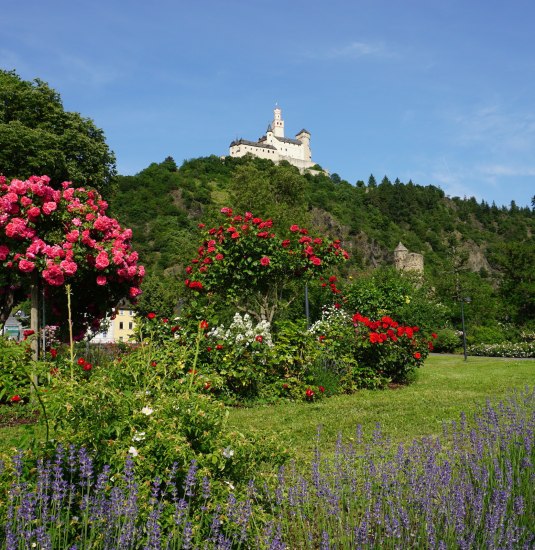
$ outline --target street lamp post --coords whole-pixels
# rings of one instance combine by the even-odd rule
[[[464,360],[467,361],[467,356],[466,335],[465,329],[464,308],[464,303],[470,303],[472,298],[468,297],[462,297],[460,298],[461,306],[461,314],[462,326],[463,340]]]

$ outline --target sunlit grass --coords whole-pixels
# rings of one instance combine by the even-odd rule
[[[313,404],[298,402],[231,410],[230,425],[236,429],[277,435],[281,443],[294,451],[298,457],[311,457],[318,426],[322,427],[322,447],[324,451],[332,450],[340,432],[346,441],[354,436],[357,425],[361,424],[365,433],[371,433],[378,422],[383,432],[394,440],[410,441],[417,436],[442,434],[442,423],[458,419],[462,410],[468,415],[489,397],[493,400],[498,400],[505,395],[510,388],[521,388],[535,385],[535,361],[494,358],[471,357],[465,362],[462,356],[441,356],[435,355],[428,358],[424,367],[420,369],[417,381],[410,386],[382,391],[363,390],[353,395],[336,396]]]

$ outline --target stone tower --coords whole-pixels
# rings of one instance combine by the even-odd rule
[[[281,111],[280,107],[276,104],[274,111],[274,119],[271,126],[272,126],[273,132],[276,137],[284,138],[284,122],[281,117]]]
[[[404,268],[403,267],[405,261],[408,254],[408,250],[400,241],[398,245],[394,251],[394,262],[396,269],[400,270]]]
[[[303,147],[303,160],[311,161],[312,156],[310,146],[310,134],[307,130],[303,129],[295,137],[302,143]]]
[[[401,270],[414,271],[422,274],[424,270],[424,259],[422,254],[414,253],[410,253],[406,247],[400,242],[394,251],[394,263],[397,270]]]

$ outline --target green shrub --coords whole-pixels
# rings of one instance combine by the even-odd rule
[[[502,343],[508,340],[508,338],[503,329],[498,326],[470,326],[467,330],[466,339],[467,337],[467,344],[471,345],[482,344],[497,344]]]
[[[15,405],[21,402],[28,402],[30,395],[30,380],[28,376],[31,369],[31,358],[30,341],[19,342],[0,337],[0,403],[11,403]]]
[[[461,337],[458,332],[453,329],[449,328],[445,328],[437,330],[437,337],[434,342],[434,351],[441,353],[454,353],[462,344]]]
[[[147,341],[109,366],[92,365],[91,370],[83,370],[83,365],[76,363],[73,374],[60,368],[51,379],[51,385],[44,398],[54,429],[54,444],[83,446],[95,454],[99,464],[109,464],[115,469],[119,468],[128,454],[132,456],[139,471],[161,476],[175,464],[184,475],[193,459],[209,477],[236,481],[252,473],[259,463],[278,464],[286,458],[274,442],[228,430],[226,424],[228,412],[224,404],[213,397],[207,384],[207,375],[202,372],[196,360],[200,343],[204,341],[204,331],[200,330],[195,342],[186,347],[178,339],[170,341],[164,346]]]

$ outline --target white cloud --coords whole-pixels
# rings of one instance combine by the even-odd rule
[[[307,51],[305,57],[312,59],[323,60],[330,60],[357,59],[365,57],[393,57],[394,53],[389,51],[384,43],[379,43],[360,41],[353,41],[344,45],[327,48],[320,51]]]
[[[515,152],[520,153],[531,152],[535,146],[535,115],[530,112],[508,110],[498,102],[477,107],[471,111],[452,116],[457,131],[454,137],[458,143],[465,146],[482,145],[492,152]]]
[[[486,165],[480,165],[476,166],[477,171],[483,175],[494,177],[502,176],[509,177],[531,177],[535,176],[535,166],[497,164],[496,164],[490,164]]]

